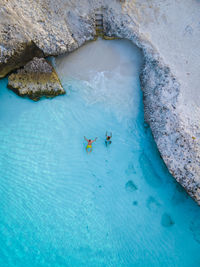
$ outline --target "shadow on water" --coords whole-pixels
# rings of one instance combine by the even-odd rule
[[[183,187],[179,184],[175,182],[175,186],[172,198],[171,199],[172,204],[175,205],[181,204],[186,201],[189,197],[189,196]]]

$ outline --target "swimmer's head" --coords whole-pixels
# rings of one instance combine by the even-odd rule
[[[91,139],[89,139],[89,142],[91,142]]]
[[[109,136],[107,136],[107,140],[110,140],[111,137]]]

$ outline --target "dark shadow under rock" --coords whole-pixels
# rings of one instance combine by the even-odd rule
[[[187,198],[188,200],[188,195],[184,188],[179,184],[177,182],[175,189],[171,200],[174,205],[177,205],[182,203],[186,201]]]
[[[194,239],[200,244],[200,216],[196,216],[193,220],[190,225],[190,230],[192,231]]]
[[[14,45],[13,49],[10,48],[10,54],[8,55],[6,55],[6,60],[5,58],[4,62],[0,62],[0,78],[2,78],[12,71],[17,69],[23,66],[35,57],[39,57],[40,58],[44,56],[42,51],[31,41],[27,41],[26,43],[25,41],[21,43],[20,42]]]
[[[27,96],[33,100],[38,101],[42,96],[49,97],[53,97],[59,95],[65,94],[65,91],[62,86],[60,82],[56,72],[52,66],[43,58],[39,58],[35,57],[32,61],[28,62],[23,69],[19,69],[16,73],[11,74],[8,78],[8,88],[12,89],[16,93],[21,96]]]

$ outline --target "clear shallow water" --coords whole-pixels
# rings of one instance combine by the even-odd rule
[[[31,266],[115,266],[200,266],[200,209],[185,193],[169,174],[160,157],[152,138],[149,128],[144,127],[142,99],[138,76],[140,66],[142,62],[140,52],[127,41],[100,41],[88,44],[67,57],[56,59],[56,68],[67,91],[67,95],[35,103],[29,100],[20,98],[6,88],[6,79],[0,81],[0,180],[0,266],[24,267]],[[83,135],[89,138],[99,137],[90,155],[86,155]],[[104,147],[105,130],[113,132],[113,143],[109,148]]]

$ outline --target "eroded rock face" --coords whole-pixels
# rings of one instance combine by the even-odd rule
[[[200,159],[197,144],[195,139],[193,139],[192,133],[185,129],[184,124],[186,123],[182,119],[177,109],[178,104],[177,99],[180,92],[180,85],[170,71],[170,69],[159,62],[150,61],[146,63],[141,75],[141,83],[144,94],[144,109],[145,119],[151,127],[155,141],[156,141],[158,148],[170,172],[176,179],[196,201],[200,204],[200,185],[199,176],[200,170],[199,165]]]
[[[0,78],[2,78],[12,71],[19,68],[23,66],[28,62],[35,56],[39,57],[43,57],[43,52],[31,41],[27,41],[29,42],[25,42],[16,44],[14,49],[6,50],[5,46],[3,47],[1,43],[0,48],[2,49],[2,53],[0,53],[4,56],[0,64]]]
[[[8,87],[21,96],[26,96],[36,101],[43,97],[43,96],[48,97],[53,97],[58,95],[65,94],[65,90],[64,90],[54,69],[44,58],[39,58],[35,57],[33,60],[26,64],[23,69],[19,69],[16,73],[11,74],[8,79]]]
[[[161,56],[157,50],[149,40],[139,31],[140,27],[131,15],[131,10],[126,10],[125,14],[118,13],[112,8],[106,10],[104,15],[105,23],[104,22],[105,32],[110,36],[115,36],[128,39],[132,41],[142,49],[144,56],[144,65],[140,75],[141,85],[144,96],[144,113],[146,122],[150,125],[156,143],[163,159],[172,175],[186,190],[195,200],[200,206],[200,144],[195,136],[200,136],[200,130],[197,124],[200,118],[194,116],[190,110],[190,118],[185,111],[179,108],[182,104],[179,100],[182,88],[180,83],[171,70],[164,62]]]
[[[0,0],[0,78],[4,77],[7,73],[24,65],[34,57],[39,57],[53,55],[58,55],[75,50],[85,42],[92,39],[95,34],[94,21],[93,17],[90,15],[90,10],[99,5],[98,1],[90,6],[88,8],[88,0],[79,1],[57,0],[58,1],[46,0],[39,1],[31,0],[14,0],[10,1],[4,0]]]

